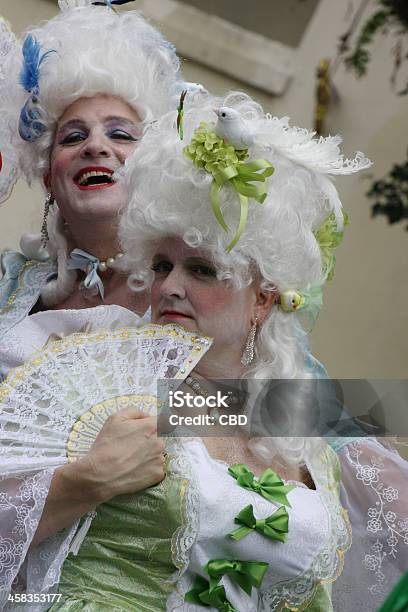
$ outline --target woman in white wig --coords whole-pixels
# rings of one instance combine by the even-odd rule
[[[112,178],[114,173],[138,144],[144,126],[174,107],[173,97],[180,84],[179,61],[172,46],[136,11],[114,11],[115,2],[94,3],[86,0],[60,0],[61,13],[50,21],[30,30],[19,40],[1,23],[0,136],[1,169],[0,176],[0,200],[7,198],[16,180],[21,177],[30,184],[38,180],[45,186],[47,194],[41,236],[25,235],[21,242],[23,253],[8,251],[2,254],[2,277],[0,281],[0,334],[1,340],[0,379],[5,377],[10,368],[22,363],[52,337],[60,337],[94,326],[115,326],[118,319],[124,323],[137,322],[148,306],[148,295],[130,292],[125,275],[116,269],[121,256],[117,235],[118,215],[127,201],[126,190]],[[33,478],[2,482],[0,496],[0,609],[7,600],[7,595],[25,557],[27,566],[20,571],[29,585],[32,576],[43,578],[30,589],[38,593],[56,580],[49,565],[45,574],[38,569],[42,562],[27,552],[34,536],[39,539],[66,526],[72,537],[76,529],[75,521],[92,506],[83,495],[76,495],[76,478],[53,477],[53,471],[45,471]],[[130,460],[134,470],[143,463],[142,477],[133,479],[130,488],[134,491],[159,481],[163,476],[161,447],[153,435],[154,423],[149,419],[135,419],[138,411],[130,411],[128,422],[120,425],[133,441],[142,438]],[[105,469],[104,484],[118,482],[120,470],[114,460]],[[55,543],[51,554],[58,566],[59,549]],[[46,511],[42,511],[48,490]]]
[[[244,94],[232,94],[225,99],[209,100],[205,107],[193,104],[184,114],[183,141],[176,132],[174,115],[165,116],[147,131],[141,147],[127,160],[123,171],[132,199],[121,221],[120,234],[135,291],[151,287],[152,320],[162,325],[172,321],[215,338],[212,347],[185,381],[194,393],[205,396],[214,389],[210,379],[307,379],[311,374],[302,322],[309,326],[319,308],[323,284],[334,272],[333,248],[340,244],[345,216],[330,176],[357,172],[371,164],[360,152],[352,161],[341,156],[338,137],[314,139],[313,134],[263,114],[262,109]],[[406,526],[406,464],[395,451],[369,438],[329,438],[338,455],[316,438],[251,438],[242,433],[233,438],[196,438],[185,442],[199,498],[190,515],[198,515],[187,571],[177,582],[177,593],[170,597],[169,609],[200,610],[191,604],[212,605],[223,610],[277,610],[286,609],[376,611],[407,565]],[[270,465],[283,477],[304,483],[289,494],[289,532],[285,543],[268,541],[262,528],[243,539],[228,536],[236,525],[253,526],[273,510],[257,493],[245,494],[237,484],[250,487],[243,462],[258,477]],[[262,583],[250,602],[230,564],[235,562],[254,560],[270,563]],[[334,495],[339,464],[342,471],[341,496],[351,518],[354,541],[348,554],[344,521]],[[335,583],[331,600],[329,583],[341,574],[345,562],[345,572]],[[217,599],[212,590],[222,575]],[[295,490],[306,498],[295,500]]]

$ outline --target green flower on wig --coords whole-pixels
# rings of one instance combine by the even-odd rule
[[[248,149],[237,150],[232,146],[225,143],[223,139],[216,134],[212,127],[201,121],[199,128],[196,129],[190,144],[184,148],[184,153],[187,158],[191,160],[197,168],[203,169],[212,174],[227,167],[235,164],[248,158]]]
[[[248,211],[248,199],[253,197],[259,204],[263,203],[267,195],[264,185],[257,186],[252,183],[257,182],[264,183],[274,170],[273,166],[265,159],[260,159],[249,162],[244,161],[249,157],[248,149],[237,150],[217,135],[212,126],[202,122],[195,131],[191,141],[184,149],[185,156],[191,160],[196,167],[205,171],[213,176],[213,182],[211,188],[211,203],[214,214],[218,222],[225,232],[230,231],[222,213],[219,195],[222,187],[227,183],[231,185],[237,193],[240,205],[240,218],[238,227],[232,240],[225,250],[229,253],[238,241],[246,226]]]

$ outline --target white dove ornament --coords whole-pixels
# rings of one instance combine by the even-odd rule
[[[215,128],[215,133],[228,144],[239,150],[249,148],[254,142],[254,136],[247,121],[243,119],[239,113],[234,109],[225,106],[215,110],[218,118]]]

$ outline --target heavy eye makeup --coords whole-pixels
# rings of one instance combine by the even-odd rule
[[[197,278],[201,278],[203,280],[213,280],[217,278],[217,273],[215,267],[208,261],[204,259],[193,257],[194,258],[189,258],[183,262],[183,269],[191,275]],[[158,255],[154,257],[151,269],[158,275],[165,275],[171,272],[174,266],[174,265],[167,257]]]
[[[135,124],[130,121],[123,119],[118,120],[110,121],[106,124],[106,134],[111,138],[116,140],[120,140],[132,142],[136,142],[140,139],[141,131],[140,126]]]
[[[104,125],[105,135],[109,138],[113,140],[125,143],[133,143],[139,140],[140,136],[140,127],[130,121],[123,119],[111,121],[109,121]],[[57,140],[58,144],[64,146],[75,145],[87,139],[91,130],[87,125],[79,121],[74,120],[68,122],[60,128],[57,134]]]

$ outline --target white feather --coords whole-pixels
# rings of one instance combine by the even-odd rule
[[[362,153],[358,151],[353,159],[345,158],[339,147],[342,141],[341,136],[316,137],[316,133],[302,128],[289,126],[287,117],[280,119],[268,116],[256,122],[256,143],[265,147],[272,147],[277,154],[293,162],[318,173],[334,175],[345,175],[355,173],[370,167],[373,163]]]

